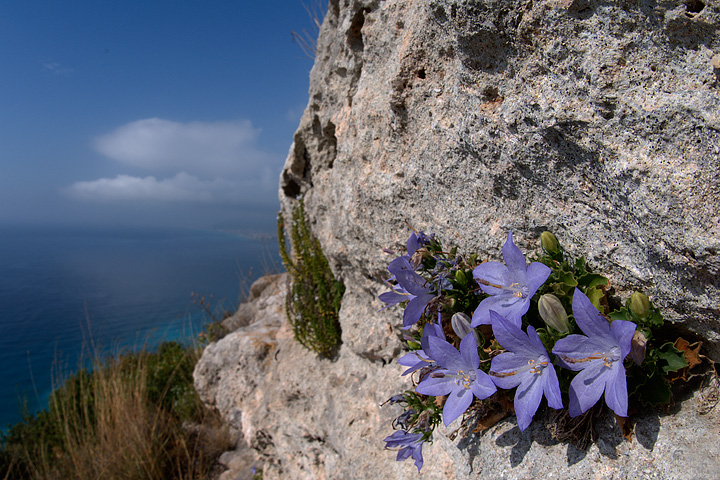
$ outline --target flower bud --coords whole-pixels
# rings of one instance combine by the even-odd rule
[[[636,291],[631,295],[629,303],[629,308],[632,313],[636,316],[641,319],[645,319],[649,316],[650,312],[650,303],[649,298],[645,295],[641,293]]]
[[[569,325],[567,319],[567,315],[559,299],[554,294],[545,294],[540,297],[538,305],[540,315],[546,324],[561,333],[567,333],[569,330]]]
[[[463,270],[458,269],[455,273],[455,278],[461,285],[465,285],[467,282],[467,278]]]
[[[548,231],[545,231],[540,234],[541,245],[543,249],[547,252],[551,254],[556,254],[560,253],[560,248],[559,243],[555,235]]]
[[[453,314],[451,321],[451,325],[456,335],[462,340],[467,334],[472,333],[473,329],[470,325],[471,321],[470,317],[467,314],[460,312]]]
[[[640,331],[636,330],[633,336],[631,344],[630,356],[636,365],[641,365],[645,359],[646,353],[646,346],[647,340],[644,334]]]

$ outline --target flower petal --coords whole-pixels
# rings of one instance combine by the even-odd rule
[[[487,298],[480,302],[472,317],[471,326],[474,327],[484,324],[491,324],[490,310],[493,310],[497,313],[505,317],[512,322],[519,328],[522,323],[520,318],[514,315],[512,319],[507,315],[508,305],[508,301],[517,300],[509,293],[492,296]]]
[[[412,447],[408,446],[406,446],[398,451],[398,453],[396,457],[396,461],[402,461],[410,457],[410,456],[412,452]]]
[[[606,379],[605,375],[610,372],[601,360],[592,361],[590,365],[575,376],[571,382],[570,391],[569,389],[570,396],[569,413],[573,417],[580,415],[596,404],[602,395],[605,388]]]
[[[492,309],[489,313],[492,323],[493,332],[497,340],[503,348],[518,354],[524,354],[530,357],[534,357],[541,353],[545,353],[544,348],[539,352],[534,348],[526,334],[515,324]]]
[[[414,459],[416,467],[418,468],[418,473],[419,473],[423,465],[422,448],[422,442],[419,442],[413,449],[412,454],[412,458]]]
[[[635,323],[622,320],[615,320],[610,324],[612,335],[616,340],[621,350],[621,357],[623,361],[629,353],[631,348],[632,339],[637,327]]]
[[[513,239],[512,231],[510,231],[502,250],[503,252],[503,259],[508,268],[513,276],[521,274],[523,280],[525,279],[527,264],[524,256],[518,247],[514,244]]]
[[[539,287],[543,285],[551,273],[552,271],[549,267],[539,262],[533,262],[528,266],[526,278],[527,284],[529,289],[528,296],[532,297]]]
[[[543,372],[542,376],[543,378],[543,391],[548,404],[551,408],[558,409],[563,408],[562,398],[557,375],[553,366],[549,365]]]
[[[488,375],[484,372],[478,369],[476,372],[476,381],[472,384],[471,389],[474,395],[481,400],[489,397],[494,394],[497,390],[496,386]]]
[[[414,295],[420,295],[429,293],[431,290],[429,283],[422,277],[413,271],[403,270],[396,273],[396,279],[398,283],[410,293]]]
[[[409,297],[407,295],[403,295],[394,291],[391,291],[380,294],[378,298],[389,306],[408,300]]]
[[[448,395],[453,389],[457,387],[454,376],[434,377],[430,375],[426,375],[422,381],[416,386],[416,392],[426,395],[439,396]],[[437,373],[447,373],[447,370],[438,370]]]
[[[388,267],[388,271],[396,277],[399,272],[408,271],[414,272],[414,270],[409,261],[407,256],[403,256],[396,258],[389,263]]]
[[[587,296],[580,290],[576,288],[573,296],[572,305],[573,314],[578,325],[585,334],[590,337],[610,337],[610,326],[607,320],[600,313],[591,302]]]
[[[500,286],[507,287],[512,283],[510,273],[506,265],[498,262],[490,261],[476,266],[473,270],[473,276],[476,280],[484,292],[491,295],[497,295],[505,292],[505,290],[488,285],[483,284],[488,283]]]
[[[625,369],[622,362],[615,362],[611,368],[611,372],[609,372],[605,390],[605,402],[618,416],[627,417],[628,413],[628,395]]]
[[[461,415],[465,412],[472,402],[473,398],[473,394],[470,390],[463,387],[459,387],[450,393],[445,403],[443,410],[443,422],[446,426],[450,424]]]
[[[461,370],[469,370],[475,367],[464,365],[460,352],[445,340],[434,336],[428,336],[427,341],[428,349],[424,351],[430,358],[434,360],[442,367],[450,371],[454,374]]]
[[[420,356],[420,351],[415,352],[411,352],[399,358],[397,361],[400,365],[410,367],[403,372],[402,375],[403,376],[410,374],[426,366],[432,365],[432,363],[427,361]]]
[[[510,352],[505,352],[493,358],[491,365],[490,376],[494,384],[503,389],[510,389],[519,385],[524,379],[527,372],[527,357]],[[526,371],[519,371],[524,368]]]
[[[590,358],[591,357],[596,357],[608,351],[613,345],[608,343],[605,339],[589,338],[583,335],[574,334],[557,341],[552,351],[553,354],[557,355],[562,362],[563,367],[571,370],[578,371],[587,368],[591,362],[599,360]],[[573,363],[572,359],[576,359]]]
[[[522,432],[529,426],[542,398],[543,392],[543,383],[541,380],[541,375],[534,374],[530,374],[525,377],[525,381],[518,387],[514,400],[514,406],[519,427]]]
[[[434,297],[432,294],[422,294],[410,300],[406,306],[403,315],[403,329],[407,329],[419,320],[428,304]]]
[[[531,347],[534,351],[538,353],[547,356],[549,359],[549,355],[548,355],[544,345],[540,339],[534,327],[528,326],[527,330],[527,334]]]
[[[463,362],[466,367],[471,367],[476,370],[480,361],[477,348],[477,344],[474,335],[470,335],[466,335],[461,341],[460,345],[460,349],[461,357]]]
[[[406,243],[406,249],[408,258],[412,256],[415,252],[421,245],[417,236],[414,231],[408,239]]]

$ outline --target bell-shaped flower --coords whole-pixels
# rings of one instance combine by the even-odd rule
[[[505,389],[517,388],[514,399],[514,406],[520,431],[524,431],[530,424],[544,394],[550,407],[556,409],[562,408],[562,400],[557,375],[544,346],[534,328],[529,326],[526,334],[513,323],[491,310],[493,332],[497,341],[508,351],[494,357],[491,364],[490,377],[498,387]]]
[[[390,306],[404,301],[408,301],[403,314],[403,329],[407,329],[417,322],[424,312],[427,305],[435,296],[433,293],[432,285],[414,271],[406,257],[399,257],[392,261],[388,269],[392,273],[397,284],[391,286],[392,291],[381,294],[378,298]]]
[[[628,396],[625,370],[623,362],[631,349],[631,343],[636,327],[634,323],[622,320],[616,320],[611,323],[596,309],[585,294],[576,288],[573,298],[572,307],[575,320],[585,335],[574,334],[557,341],[552,352],[558,356],[563,367],[580,372],[572,380],[569,392],[569,412],[572,417],[580,415],[597,403],[604,391],[606,404],[619,416],[627,418],[628,404]]]
[[[383,440],[386,444],[385,448],[399,448],[396,460],[402,461],[412,456],[419,473],[423,465],[422,449],[423,437],[423,433],[409,433],[403,430],[398,430]]]
[[[542,263],[534,262],[528,266],[522,253],[512,240],[512,232],[510,232],[503,247],[503,257],[505,264],[497,262],[486,262],[479,265],[473,270],[473,275],[482,290],[491,296],[482,301],[474,312],[472,320],[472,327],[491,323],[490,310],[494,311],[512,322],[520,329],[522,322],[522,316],[528,311],[531,299],[537,290],[547,279],[551,273],[551,269]]]
[[[445,336],[441,324],[441,318],[438,314],[438,323],[428,323],[423,328],[423,335],[421,341],[421,349],[410,352],[404,355],[397,360],[399,364],[410,367],[401,374],[404,376],[410,374],[422,368],[433,366],[434,362],[425,351],[429,348],[428,341],[428,337],[435,336],[444,340]]]
[[[497,390],[489,376],[479,368],[479,357],[477,349],[477,344],[473,335],[466,335],[461,342],[459,351],[446,341],[436,336],[429,336],[427,340],[428,348],[424,351],[436,362],[439,367],[427,375],[416,387],[417,392],[426,395],[440,396],[448,395],[443,410],[443,423],[448,425],[465,412],[472,402],[473,395],[481,399],[487,398]]]

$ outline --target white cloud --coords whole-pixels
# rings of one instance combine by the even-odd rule
[[[108,201],[121,202],[133,200],[170,202],[273,204],[277,196],[277,183],[283,160],[282,156],[261,151],[256,144],[259,132],[249,121],[205,123],[201,122],[181,123],[155,118],[133,121],[96,139],[94,145],[98,152],[124,165],[148,172],[148,176],[119,175],[90,181],[79,181],[66,188],[64,193],[76,198],[91,201]]]
[[[102,178],[97,180],[76,182],[66,189],[66,193],[75,198],[106,201],[150,201],[173,202],[214,203],[239,203],[251,201],[262,203],[263,184],[253,181],[234,181],[218,178],[211,180],[202,180],[185,172],[181,172],[172,177],[160,180],[153,176],[137,177],[126,175],[119,175],[114,178]]]
[[[264,169],[273,168],[279,171],[282,161],[256,148],[256,141],[260,131],[254,128],[249,121],[205,123],[201,122],[181,123],[155,118],[149,118],[132,122],[96,139],[95,146],[99,153],[127,165],[153,172],[174,172],[183,171],[202,176],[256,175]]]

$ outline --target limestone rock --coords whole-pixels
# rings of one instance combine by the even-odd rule
[[[601,2],[593,0],[485,0],[479,1],[333,0],[322,27],[310,87],[310,98],[281,177],[280,198],[287,212],[301,194],[313,227],[335,272],[345,281],[349,297],[340,319],[348,344],[358,355],[389,360],[397,354],[397,343],[384,333],[388,312],[376,313],[388,258],[381,249],[400,247],[409,234],[406,222],[416,229],[437,233],[445,243],[497,260],[507,232],[513,229],[517,244],[526,252],[537,251],[539,233],[551,229],[573,256],[585,255],[594,269],[609,275],[619,296],[626,299],[637,288],[648,294],[669,319],[705,341],[706,352],[720,361],[719,303],[720,231],[720,92],[714,57],[720,53],[720,8],[717,2]],[[353,333],[369,326],[369,335]]]
[[[396,463],[394,452],[384,451],[381,439],[393,432],[389,424],[400,412],[396,408],[379,406],[390,396],[406,388],[399,365],[370,362],[343,345],[336,360],[322,359],[302,347],[294,338],[289,324],[276,322],[287,291],[287,275],[275,276],[259,296],[248,303],[257,311],[255,320],[206,348],[194,371],[195,386],[204,402],[218,410],[231,427],[242,434],[237,449],[241,453],[247,443],[255,452],[258,465],[263,468],[263,479],[367,479],[377,475],[398,478],[410,477],[415,469],[413,463]],[[453,474],[454,464],[444,450],[437,448],[427,451],[426,460],[434,465],[424,479],[444,479]],[[239,452],[223,456],[229,469],[222,478],[245,478],[231,467]]]
[[[196,369],[196,384],[206,402],[217,407],[244,436],[264,466],[264,478],[412,478],[417,472],[410,461],[395,463],[393,453],[381,450],[397,407],[378,407],[387,397],[412,386],[394,361],[402,350],[400,308],[379,311],[389,257],[382,248],[401,249],[412,227],[439,235],[445,244],[497,260],[509,229],[525,254],[537,251],[540,232],[551,229],[572,256],[585,255],[593,269],[609,276],[617,296],[625,300],[636,289],[644,291],[688,339],[704,340],[704,353],[720,362],[720,255],[720,69],[720,5],[717,1],[475,0],[331,0],[320,33],[307,106],[280,179],[280,197],[286,218],[301,195],[312,226],[334,271],[347,287],[340,314],[343,345],[336,360],[320,360],[295,342],[287,323],[262,324],[263,313],[208,349]],[[720,470],[718,409],[705,408],[717,390],[707,387],[681,399],[669,414],[649,411],[634,417],[635,441],[624,442],[609,416],[600,420],[601,439],[585,453],[550,438],[544,412],[522,436],[510,416],[483,434],[450,441],[450,431],[437,431],[435,444],[424,448],[425,462],[420,478],[667,478],[708,478]]]

